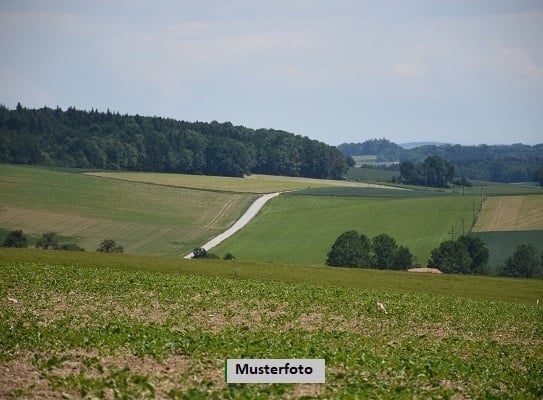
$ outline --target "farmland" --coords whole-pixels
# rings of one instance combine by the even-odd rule
[[[112,238],[124,246],[126,251],[146,254],[183,255],[224,230],[236,220],[257,196],[247,193],[232,193],[195,190],[133,182],[126,182],[72,173],[35,168],[0,165],[0,184],[3,189],[0,193],[0,226],[4,229],[22,229],[30,235],[38,236],[45,231],[54,231],[85,248],[92,250],[105,238]]]
[[[346,181],[315,179],[295,177],[288,177],[264,175],[252,175],[242,178],[211,176],[177,174],[134,172],[89,172],[88,175],[132,182],[139,182],[193,189],[218,191],[225,192],[248,193],[257,193],[257,194],[304,189],[311,187],[366,187],[367,185],[361,183]]]
[[[343,232],[349,230],[358,230],[371,237],[381,233],[387,233],[393,236],[400,245],[409,247],[420,263],[425,264],[432,249],[438,246],[440,242],[449,238],[451,227],[455,226],[457,234],[462,232],[462,218],[464,218],[464,230],[468,232],[471,225],[475,197],[457,195],[416,197],[417,195],[407,191],[390,190],[392,198],[373,198],[374,190],[368,190],[368,197],[359,192],[357,197],[325,196],[299,195],[284,195],[272,200],[262,211],[259,217],[238,234],[217,247],[216,252],[220,254],[230,252],[240,259],[267,262],[310,264],[324,264],[327,254],[335,240]],[[321,189],[316,189],[316,193],[322,193]]]
[[[479,187],[460,193],[372,188],[349,184],[334,187],[328,182],[271,177],[227,178],[157,174],[140,174],[102,177],[34,168],[0,166],[0,229],[22,228],[35,239],[44,230],[57,230],[65,240],[89,244],[89,250],[108,234],[123,244],[130,254],[102,254],[94,252],[46,251],[30,249],[0,249],[0,398],[269,398],[348,398],[541,398],[543,394],[543,309],[536,301],[543,298],[543,280],[413,274],[405,272],[322,267],[331,244],[342,230],[356,229],[372,236],[385,231],[412,250],[423,264],[430,250],[449,236],[451,226],[460,233],[462,217],[468,231],[476,202],[480,200]],[[326,358],[325,385],[226,385],[223,372],[225,358]],[[226,228],[259,193],[296,189],[273,199],[245,229],[213,251],[234,253],[240,261],[186,260],[176,257]],[[510,187],[491,186],[486,192],[512,194]],[[377,300],[385,305],[386,314],[376,307]]]
[[[483,209],[480,214],[473,230],[477,232],[514,231],[539,230],[543,230],[543,195],[503,196],[490,197],[485,201]]]
[[[543,394],[542,370],[543,312],[534,301],[543,296],[542,281],[442,276],[414,276],[409,273],[335,269],[334,275],[352,285],[344,287],[331,284],[315,286],[298,282],[293,269],[277,266],[275,282],[241,278],[234,275],[274,270],[275,266],[186,260],[158,259],[128,255],[115,256],[61,252],[60,263],[16,261],[20,258],[55,257],[51,252],[0,250],[0,288],[0,396],[34,397],[231,398],[296,398],[304,396],[339,398],[357,395],[366,398],[540,398]],[[222,366],[226,358],[325,358],[327,365],[325,385],[225,385]],[[304,271],[305,278],[327,280],[327,267],[299,267],[313,270],[313,274]],[[391,287],[414,280],[408,290],[385,289],[388,280]],[[378,274],[382,288],[367,287]],[[376,300],[385,304],[387,314],[376,309]],[[462,292],[473,285],[474,297]]]

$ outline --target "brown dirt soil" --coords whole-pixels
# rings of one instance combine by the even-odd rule
[[[0,399],[26,398],[31,399],[45,399],[82,398],[77,388],[53,388],[47,378],[63,378],[79,375],[82,371],[86,377],[98,378],[103,377],[107,374],[108,368],[113,366],[121,370],[125,368],[129,369],[131,374],[147,376],[156,389],[156,398],[169,398],[168,393],[173,389],[180,391],[186,390],[187,386],[192,387],[198,387],[199,382],[204,380],[212,383],[215,389],[224,388],[223,360],[217,360],[204,363],[195,362],[188,358],[180,355],[171,355],[161,361],[147,357],[140,358],[124,350],[115,355],[101,355],[96,352],[90,352],[82,350],[72,350],[62,354],[66,359],[56,366],[52,368],[40,371],[33,362],[33,355],[29,354],[20,355],[17,359],[0,364]],[[55,354],[39,354],[41,360],[47,360]],[[106,398],[113,398],[113,394],[105,390]],[[100,372],[97,366],[102,366],[105,372]],[[93,359],[89,367],[88,359]]]

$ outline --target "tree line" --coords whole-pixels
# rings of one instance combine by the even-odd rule
[[[429,157],[437,156],[451,163],[454,167],[457,175],[468,179],[492,181],[507,183],[517,182],[540,181],[536,177],[538,172],[543,166],[543,144],[538,144],[533,146],[521,144],[505,145],[487,145],[467,146],[446,144],[442,145],[426,145],[409,149],[405,149],[400,146],[385,139],[373,139],[360,143],[344,143],[337,147],[347,156],[372,154],[377,156],[377,161],[388,161],[409,162],[413,164],[421,163]]]
[[[47,231],[42,234],[35,244],[35,249],[52,250],[85,251],[85,249],[74,243],[60,243],[57,233],[52,231]],[[23,248],[28,248],[28,239],[22,230],[12,230],[7,235],[2,243],[2,247]],[[100,244],[96,251],[110,253],[124,253],[124,247],[116,243],[114,239],[104,239]]]
[[[53,166],[83,168],[184,173],[195,174],[241,176],[253,173],[335,179],[343,179],[350,161],[337,148],[318,141],[283,131],[271,129],[252,129],[241,126],[235,126],[229,122],[187,122],[166,118],[123,115],[118,113],[80,110],[71,107],[64,111],[60,108],[27,109],[19,104],[13,111],[0,104],[0,163],[35,164]]]
[[[343,233],[336,239],[327,256],[326,265],[338,267],[385,269],[396,270],[407,270],[413,265],[413,256],[407,247],[399,246],[392,237],[384,233],[369,239],[365,234],[352,230]],[[426,265],[437,269],[444,273],[489,275],[488,267],[489,251],[484,241],[477,237],[466,235],[454,240],[447,240],[431,251],[431,255]],[[534,245],[530,243],[524,243],[518,245],[512,255],[507,258],[504,264],[497,269],[498,276],[530,278],[535,277],[543,278],[543,251],[540,256]]]

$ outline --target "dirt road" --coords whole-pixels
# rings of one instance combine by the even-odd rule
[[[269,200],[280,195],[281,192],[277,192],[264,195],[255,200],[247,210],[232,226],[222,233],[215,237],[201,247],[208,251],[216,246],[234,234],[246,225],[260,210]],[[183,258],[192,258],[194,252],[192,252],[187,255]]]

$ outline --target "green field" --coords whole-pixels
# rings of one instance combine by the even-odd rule
[[[125,251],[144,254],[183,255],[225,230],[238,218],[257,196],[252,194],[205,191],[107,179],[75,173],[63,172],[37,168],[0,165],[0,227],[5,230],[22,229],[30,235],[37,236],[46,231],[54,231],[88,250],[94,250],[103,239],[112,238],[125,247]]]
[[[450,237],[449,233],[453,224],[457,234],[462,232],[461,222],[464,217],[465,233],[469,231],[473,213],[473,197],[457,195],[414,198],[379,198],[284,195],[274,199],[262,210],[260,215],[238,234],[217,247],[214,251],[221,255],[227,252],[233,253],[238,259],[255,261],[306,264],[324,264],[327,254],[335,240],[342,232],[353,229],[362,232],[371,237],[381,233],[387,233],[394,237],[400,245],[408,246],[419,262],[424,265],[429,257],[431,250]]]
[[[159,173],[137,172],[95,172],[86,174],[107,178],[132,182],[139,182],[185,188],[226,192],[247,193],[271,193],[281,191],[287,191],[303,189],[310,187],[353,186],[361,186],[357,182],[326,180],[307,178],[261,175],[253,175],[242,178],[213,176]]]
[[[541,254],[543,251],[543,230],[533,230],[531,231],[518,231],[496,232],[472,232],[471,235],[481,238],[487,245],[490,255],[488,264],[494,270],[499,266],[503,266],[506,259],[512,255],[518,245],[524,243],[532,243]]]
[[[402,272],[335,269],[324,267],[300,267],[304,274],[290,268],[219,261],[208,262],[132,256],[28,250],[0,250],[0,398],[161,398],[184,399],[231,398],[378,398],[541,398],[543,394],[543,309],[536,306],[536,299],[543,298],[542,281],[450,276],[424,276]],[[225,385],[223,367],[226,358],[326,358],[326,383],[322,385]],[[252,274],[275,275],[275,281],[238,279],[245,274]],[[56,256],[59,262],[15,261]],[[324,287],[295,282],[299,279],[327,282]],[[410,287],[405,290],[384,289],[400,282]],[[348,283],[348,287],[334,286],[334,279]],[[377,276],[383,288],[371,289]],[[386,306],[386,314],[377,308],[377,300]]]
[[[347,179],[352,181],[375,182],[391,182],[394,177],[399,177],[399,171],[397,171],[381,168],[374,168],[354,167],[348,169],[347,175]]]

